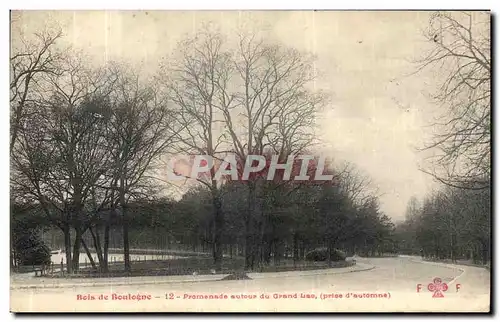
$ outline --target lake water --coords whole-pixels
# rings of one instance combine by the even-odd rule
[[[155,260],[165,260],[182,258],[184,257],[172,255],[159,255],[161,254],[154,255],[150,255],[130,254],[130,260],[134,262],[134,261]],[[51,257],[52,262],[55,264],[61,264],[61,259],[64,264],[66,263],[66,258],[65,253],[60,254],[53,254]],[[108,262],[123,262],[124,258],[123,254],[113,253],[108,254]],[[90,266],[90,262],[86,253],[80,253],[80,257],[79,261],[82,265],[86,263]],[[91,253],[94,260],[98,264],[98,258],[96,253]]]

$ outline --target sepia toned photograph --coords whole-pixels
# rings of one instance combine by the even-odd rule
[[[10,312],[17,313],[39,312],[190,313],[220,312],[273,313],[491,313],[492,214],[491,145],[491,11],[342,11],[328,10],[264,11],[86,10],[11,10],[10,15]]]

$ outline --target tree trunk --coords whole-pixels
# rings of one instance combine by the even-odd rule
[[[489,245],[484,241],[482,241],[481,244],[481,255],[482,263],[483,265],[487,264],[487,263],[489,259]]]
[[[279,266],[282,258],[284,257],[284,243],[281,241],[277,240],[274,245],[275,245],[275,255],[274,262],[276,266]]]
[[[79,264],[80,250],[82,238],[82,233],[81,229],[78,224],[74,229],[75,229],[75,240],[73,250],[72,265],[73,273],[77,273],[79,269]]]
[[[456,261],[456,234],[453,233],[451,236],[451,252],[451,259],[454,264]]]
[[[104,262],[104,268],[105,272],[108,272],[109,270],[109,255],[108,255],[110,240],[110,225],[109,221],[107,221],[105,226],[104,235],[103,255]]]
[[[63,229],[65,245],[66,268],[68,274],[70,274],[73,272],[72,267],[72,260],[71,241],[71,237],[70,228],[69,224],[65,224]]]
[[[248,207],[247,211],[245,215],[245,270],[253,270],[254,266],[254,242],[253,238],[254,234],[253,220],[255,205],[255,186],[253,182],[248,182]]]
[[[264,237],[264,245],[263,256],[263,260],[266,265],[269,265],[271,260],[271,256],[272,248],[271,249],[273,242],[268,234],[267,233]]]
[[[305,248],[306,246],[304,241],[301,241],[299,249],[299,258],[300,260],[304,260],[305,256]]]
[[[95,234],[92,228],[93,227],[88,227],[91,234],[93,241],[94,246],[99,262],[99,269],[101,272],[105,272],[104,269],[104,259],[102,251],[100,239],[99,234],[99,227],[96,227],[96,229]]]
[[[130,258],[129,234],[129,226],[127,208],[125,194],[125,174],[122,169],[120,179],[120,203],[122,215],[123,240],[124,260],[124,269],[127,273],[131,271]]]
[[[213,190],[212,194],[214,217],[214,232],[213,249],[214,263],[217,271],[221,270],[222,261],[223,257],[223,242],[222,244],[223,236],[222,236],[224,229],[224,215],[222,209],[222,205],[219,193],[217,190]]]
[[[92,268],[97,269],[97,266],[93,258],[92,259],[92,255],[82,236],[81,240],[82,246],[83,246],[91,264]]]
[[[293,237],[293,257],[294,265],[299,259],[299,244],[298,246],[299,240],[299,236],[297,232],[294,232]]]
[[[28,91],[25,91],[18,104],[15,114],[15,119],[11,127],[10,148],[9,146],[10,155],[12,155],[13,149],[18,136],[20,125],[21,120],[26,99]],[[31,73],[27,73],[25,80],[25,82],[27,85],[30,81],[31,77]]]
[[[123,240],[124,262],[124,268],[125,272],[130,272],[131,270],[130,256],[129,233],[129,222],[126,196],[127,188],[127,164],[126,159],[129,155],[129,148],[127,144],[123,147],[121,164],[119,174],[119,202],[121,210],[122,220]]]
[[[331,266],[332,260],[331,256],[333,247],[333,245],[331,241],[328,241],[327,246],[327,260],[328,266]]]
[[[265,216],[263,205],[261,205],[259,214],[259,218],[257,228],[258,235],[256,237],[256,242],[258,242],[257,249],[257,253],[258,265],[261,266],[265,263],[266,243],[266,236],[265,232],[266,228],[266,214]]]
[[[124,268],[126,272],[130,272],[131,270],[130,257],[129,236],[129,228],[128,219],[126,213],[125,207],[123,207],[123,240],[124,246],[123,244],[124,250]]]
[[[16,257],[17,257],[16,253],[14,249],[13,250],[11,245],[11,269],[13,269],[17,267],[17,262]]]

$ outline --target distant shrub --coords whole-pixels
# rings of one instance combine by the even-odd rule
[[[30,230],[28,230],[17,235],[14,244],[17,265],[47,265],[51,263],[51,254],[50,250],[43,242],[36,233]]]
[[[305,257],[307,261],[327,261],[328,259],[328,251],[326,247],[321,247],[323,248],[318,248],[311,251],[307,253]],[[343,252],[337,249],[332,249],[331,252],[331,261],[344,261],[346,258],[346,254]]]

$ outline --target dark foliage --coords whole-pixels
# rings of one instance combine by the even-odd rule
[[[318,248],[311,251],[306,254],[305,259],[308,261],[327,261],[328,259],[328,252],[327,248],[323,247],[322,248]],[[336,249],[332,249],[330,255],[330,260],[333,261],[343,261],[347,258],[345,253],[341,251]]]

